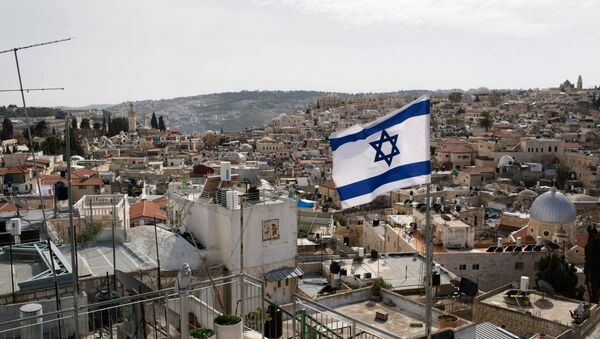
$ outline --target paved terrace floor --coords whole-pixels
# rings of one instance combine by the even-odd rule
[[[530,312],[533,316],[560,323],[567,325],[571,324],[572,319],[569,311],[574,309],[578,306],[578,302],[572,302],[564,300],[560,300],[554,299],[548,296],[544,297],[538,294],[534,293],[529,296],[531,303],[531,307],[524,307],[507,303],[504,297],[504,293],[499,293],[481,301],[484,303],[497,306],[519,312],[525,311]]]

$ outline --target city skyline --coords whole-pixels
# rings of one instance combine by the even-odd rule
[[[71,42],[20,52],[24,87],[66,87],[64,92],[28,93],[27,100],[31,106],[81,106],[189,96],[201,94],[245,90],[313,90],[337,92],[387,92],[416,89],[489,88],[539,88],[556,87],[568,78],[573,84],[581,73],[585,88],[600,84],[600,72],[594,67],[593,58],[600,50],[593,38],[594,16],[600,5],[589,0],[568,5],[557,1],[532,1],[525,3],[492,1],[482,5],[470,0],[456,2],[451,5],[409,1],[328,1],[290,0],[281,2],[256,0],[222,3],[217,1],[133,2],[122,3],[111,1],[98,5],[66,1],[58,3],[31,1],[1,4],[0,9],[7,15],[2,24],[5,34],[1,49],[72,36],[78,37]],[[0,57],[0,89],[16,89],[18,85],[13,56],[8,52]],[[2,93],[0,105],[20,104],[19,93]],[[36,24],[22,25],[30,20]]]

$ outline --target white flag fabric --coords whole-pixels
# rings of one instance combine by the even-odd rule
[[[416,185],[430,183],[431,175],[430,148],[430,99],[428,95],[424,95],[411,103],[376,120],[365,125],[355,125],[345,130],[333,133],[329,138],[333,153],[333,163],[332,176],[339,194],[342,208],[348,208],[371,202],[379,195],[398,189]]]

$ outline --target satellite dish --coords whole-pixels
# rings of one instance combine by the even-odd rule
[[[536,281],[537,287],[538,285],[539,290],[543,292],[542,299],[543,301],[546,294],[552,296],[555,294],[555,290],[553,286],[548,282],[540,279]]]

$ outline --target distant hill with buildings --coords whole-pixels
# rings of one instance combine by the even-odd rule
[[[296,91],[247,91],[218,93],[158,100],[147,100],[134,102],[135,110],[138,114],[138,119],[142,118],[141,114],[147,114],[148,122],[153,111],[164,116],[167,127],[177,127],[186,132],[216,130],[234,131],[245,127],[262,126],[281,113],[292,113],[305,110],[310,104],[315,104],[318,97],[333,94],[342,97],[347,97],[353,95],[385,95],[418,96],[431,91],[419,90],[414,90],[384,93],[367,93],[361,94],[335,93],[320,91],[312,91],[298,90]],[[118,115],[126,115],[129,105],[128,101],[123,103],[105,108]]]

